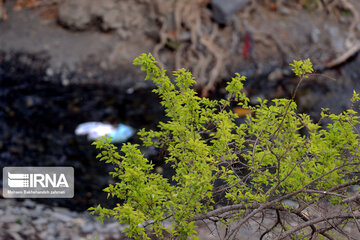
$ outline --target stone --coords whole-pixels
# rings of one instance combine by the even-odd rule
[[[115,223],[110,223],[105,226],[104,231],[105,232],[113,233],[120,232],[123,230],[124,230],[125,226],[120,225],[118,222],[113,222]]]
[[[71,239],[70,237],[71,240],[77,240],[82,238],[78,235],[71,235]],[[90,238],[92,239],[96,238],[94,237],[95,238]]]
[[[32,236],[36,234],[36,230],[32,227],[29,227],[22,231],[22,234],[26,236]]]
[[[27,199],[23,202],[23,206],[29,208],[35,208],[36,204],[35,202],[29,199]]]
[[[112,9],[105,14],[103,18],[103,22],[102,26],[104,30],[109,30],[121,28],[123,25],[120,11],[117,9]]]
[[[232,16],[232,15],[246,6],[250,1],[251,0],[211,0],[211,3],[213,11],[213,16],[215,21],[221,24],[226,24]]]
[[[49,68],[46,69],[46,75],[50,77],[54,76],[54,70],[53,69],[49,67]]]
[[[299,208],[300,204],[299,206],[299,203],[293,200],[289,199],[286,199],[282,201],[282,204],[287,206],[288,207],[292,209],[296,209]]]
[[[33,224],[37,226],[38,224],[39,226],[47,223],[49,221],[45,218],[39,218],[35,220],[34,219]]]
[[[318,44],[320,40],[321,31],[316,27],[311,31],[311,39],[314,44]]]
[[[116,6],[116,0],[104,0],[100,1],[96,0],[95,1],[91,1],[91,12],[93,16],[97,17],[101,17],[106,14],[106,12],[110,10],[115,8]]]
[[[30,212],[29,216],[33,218],[34,219],[38,219],[36,218],[42,217],[44,216],[43,207],[42,205],[37,205],[34,210]]]
[[[21,210],[21,214],[22,216],[26,216],[29,215],[29,209],[25,207],[21,207],[20,210]]]
[[[35,210],[33,211],[37,212],[42,213],[43,209],[44,209],[44,205],[36,205]]]
[[[283,77],[283,73],[281,69],[280,68],[276,68],[275,70],[268,75],[268,80],[273,82],[281,80]]]
[[[11,232],[20,232],[21,229],[22,231],[22,227],[21,225],[17,223],[12,223],[14,224],[10,224],[8,227],[8,231]]]
[[[1,215],[0,222],[7,223],[12,223],[16,222],[16,221],[18,217],[14,215],[3,215],[2,217]]]
[[[76,217],[78,218],[74,218],[71,223],[72,225],[81,226],[85,224],[85,220],[82,218]]]
[[[14,232],[9,232],[9,235],[13,238],[11,239],[18,240],[23,240],[23,239],[18,233]]]
[[[33,226],[36,228],[34,229],[38,232],[42,232],[45,228],[46,230],[46,225],[43,225],[37,224]]]
[[[76,30],[85,30],[88,26],[91,23],[92,19],[89,1],[87,0],[68,0],[61,4],[61,5],[58,12],[58,19],[61,24],[69,28]]]
[[[92,224],[87,223],[87,224],[82,225],[81,228],[81,232],[87,234],[85,233],[90,233],[94,231],[95,228],[94,227]]]
[[[55,212],[53,214],[52,212],[52,217],[53,217],[59,220],[64,222],[71,221],[72,219],[71,217],[64,214],[59,213]]]

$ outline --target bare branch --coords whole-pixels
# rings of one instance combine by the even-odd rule
[[[316,218],[298,225],[297,226],[292,228],[286,232],[281,236],[276,240],[280,240],[285,239],[293,234],[298,231],[305,228],[318,223],[333,219],[343,219],[354,218],[358,219],[360,218],[360,214],[355,215],[349,214],[334,214],[336,215],[325,216]]]

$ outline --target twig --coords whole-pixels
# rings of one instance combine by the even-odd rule
[[[332,192],[337,190],[342,189],[349,186],[354,185],[360,182],[360,180],[357,180],[346,183],[340,184],[331,188],[326,191],[328,192]],[[325,194],[321,194],[319,197],[315,198],[306,204],[305,204],[296,210],[296,212],[302,212],[305,208],[309,206],[315,202],[320,200],[321,199],[325,196]]]
[[[352,214],[354,219],[359,232],[360,232],[360,224],[358,220],[354,215],[354,212],[350,204],[347,206],[349,206],[351,213]]]
[[[193,217],[188,221],[196,221],[206,219],[208,219],[215,216],[219,216],[222,214],[229,212],[242,210],[247,209],[258,209],[267,204],[262,205],[258,203],[253,203],[251,204],[236,204],[219,208],[204,214],[198,215]],[[272,206],[271,209],[276,210],[286,211],[287,209],[281,206],[273,206],[273,203],[269,204],[271,205],[265,206],[267,207]],[[266,207],[262,207],[263,210]],[[283,200],[282,198],[280,201]],[[253,216],[252,214],[251,218]]]
[[[355,215],[347,214],[338,215],[336,214],[337,215],[332,215],[325,217],[319,217],[303,223],[296,226],[286,232],[281,236],[277,238],[277,240],[281,240],[286,238],[290,236],[294,233],[300,230],[323,221],[334,219],[346,219],[355,217],[356,218],[360,218],[360,214]]]
[[[310,190],[304,190],[305,193],[313,193],[317,194],[330,195],[339,197],[343,198],[346,196],[332,192],[324,191],[316,190],[312,190],[308,189]]]
[[[335,171],[336,171],[346,166],[354,165],[356,164],[357,165],[359,163],[347,163],[342,165],[332,169],[332,170],[325,173],[306,184],[300,189],[291,193],[289,193],[272,201],[269,202],[262,205],[258,208],[253,211],[248,215],[231,231],[229,235],[226,239],[230,239],[232,235],[234,235],[240,228],[240,227],[252,217],[259,212],[266,208],[268,208],[272,206],[277,203],[281,202],[282,200],[290,198],[298,194],[303,192],[308,186],[310,186],[321,179]]]
[[[356,193],[356,194],[350,197],[346,198],[342,200],[343,203],[347,203],[358,200],[359,198],[360,200],[360,193]]]

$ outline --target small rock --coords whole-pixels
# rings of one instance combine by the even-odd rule
[[[275,70],[268,75],[268,80],[274,82],[282,79],[283,78],[283,74],[281,69],[280,68],[276,68]]]
[[[344,35],[343,37],[341,33],[340,35],[340,31],[338,27],[328,26],[326,28],[330,35],[330,42],[332,47],[337,53],[341,53],[344,52],[345,44],[345,40]]]
[[[121,13],[117,9],[113,9],[109,11],[104,15],[103,22],[102,26],[104,30],[111,30],[121,28],[123,24],[122,23]]]
[[[85,233],[90,233],[94,231],[95,229],[93,225],[91,224],[85,224],[81,226],[81,232],[87,234]]]
[[[26,207],[22,207],[20,208],[21,212],[21,215],[24,216],[28,216],[29,214],[29,209],[25,208]]]
[[[44,208],[44,206],[39,204],[38,206],[37,204],[34,211],[39,213],[43,213],[42,212]]]
[[[112,9],[116,8],[116,0],[103,0],[101,1],[95,0],[90,2],[91,7],[91,11],[92,15],[97,17],[101,17],[106,14],[106,12]]]
[[[187,32],[182,32],[180,36],[180,40],[183,41],[187,41],[191,39],[191,35],[190,31],[185,31]]]
[[[13,215],[3,215],[2,217],[1,215],[0,222],[7,223],[12,223],[16,222],[16,221],[18,217]]]
[[[289,8],[283,6],[279,9],[281,14],[283,15],[287,15],[291,14],[291,12]]]
[[[226,24],[232,16],[235,13],[239,10],[246,6],[250,1],[251,0],[211,0],[213,11],[214,16],[213,16],[215,21],[221,24]]]
[[[128,94],[133,94],[134,93],[134,89],[135,88],[131,87],[127,89],[126,92]]]
[[[49,221],[47,219],[43,218],[39,218],[33,221],[34,225],[42,225],[47,223]]]
[[[46,225],[44,224],[45,225],[35,224],[34,226],[36,231],[38,232],[42,232],[45,228],[46,230]]]
[[[72,219],[71,217],[60,213],[54,212],[53,214],[52,212],[52,217],[53,217],[60,220],[64,222],[71,221]]]
[[[72,221],[72,225],[81,226],[85,224],[85,220],[81,218],[74,218]]]
[[[54,70],[51,68],[47,68],[46,71],[46,75],[51,77],[52,76],[54,75]]]
[[[294,209],[300,208],[298,207],[300,206],[299,203],[293,200],[287,199],[286,199],[282,201],[283,202],[281,203],[287,207]]]
[[[62,3],[59,9],[58,14],[58,19],[60,23],[67,27],[77,30],[84,30],[87,28],[91,21],[91,16],[90,5],[88,0],[67,0]]]
[[[53,237],[58,234],[58,232],[57,228],[59,225],[59,223],[51,222],[47,225],[46,231],[48,235],[48,238],[46,239],[53,239],[50,237]]]
[[[48,233],[45,231],[44,231],[39,234],[38,235],[39,239],[44,239],[44,240],[48,239],[47,236],[48,238]]]
[[[26,229],[22,231],[22,234],[29,237],[30,238],[29,236],[33,236],[36,232],[36,231],[33,227],[30,227],[26,228]]]
[[[314,28],[311,33],[311,39],[313,43],[317,44],[319,41],[321,32],[320,31],[318,28]]]
[[[339,32],[339,29],[337,27],[333,27],[332,26],[328,27],[328,30],[331,36],[334,37],[338,36]]]
[[[18,233],[14,232],[9,232],[9,235],[13,238],[11,239],[18,240],[23,240],[23,239]]]
[[[115,223],[110,223],[105,226],[104,231],[105,232],[109,232],[113,233],[120,232],[126,227],[121,226],[118,222],[113,222]]]
[[[41,210],[41,208],[35,208],[35,210],[31,211],[29,214],[30,217],[34,219],[37,219],[43,216],[44,214]]]
[[[73,235],[72,233],[71,238],[71,240],[76,240],[81,239],[81,237],[77,235]],[[94,239],[95,237],[94,238],[90,238],[90,239]]]
[[[63,86],[68,86],[70,82],[69,79],[65,78],[63,78],[62,81]]]
[[[22,226],[20,224],[14,223],[12,224],[10,224],[8,230],[10,232],[20,232],[18,231],[22,230]]]
[[[118,28],[116,32],[119,37],[121,40],[125,40],[129,39],[130,35],[131,37],[131,32],[127,30],[125,30],[121,28]]]
[[[35,202],[29,199],[27,199],[23,202],[23,206],[29,208],[35,208],[36,204]]]

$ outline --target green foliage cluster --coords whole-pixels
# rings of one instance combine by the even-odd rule
[[[112,217],[128,226],[126,230],[127,235],[136,239],[149,239],[146,229],[161,237],[165,230],[178,239],[196,238],[193,218],[198,215],[207,213],[215,208],[214,192],[221,190],[232,204],[244,204],[250,208],[253,204],[266,203],[277,197],[293,193],[291,198],[309,202],[318,196],[315,190],[328,190],[354,177],[353,173],[358,171],[359,145],[359,135],[354,127],[359,123],[359,118],[353,108],[338,115],[328,113],[327,108],[321,113],[322,119],[327,118],[332,122],[325,127],[313,122],[308,115],[297,113],[295,101],[287,99],[260,100],[257,106],[249,106],[249,100],[242,91],[245,77],[238,74],[228,84],[226,89],[229,93],[227,99],[215,100],[199,97],[193,89],[195,82],[190,72],[180,69],[174,73],[175,83],[170,80],[163,69],[157,67],[155,59],[149,54],[143,54],[134,61],[134,65],[140,65],[142,70],[147,73],[146,79],[152,79],[157,87],[154,91],[160,96],[168,121],[160,122],[156,131],[143,129],[139,132],[144,146],[166,149],[166,162],[174,168],[175,172],[172,180],[175,184],[154,171],[154,165],[146,159],[135,144],[123,144],[120,155],[108,138],[102,138],[93,143],[102,151],[97,157],[101,160],[114,165],[114,171],[110,174],[119,181],[105,189],[109,196],[118,198],[124,202],[109,210],[100,206],[90,208],[91,213],[99,215],[101,222],[106,217]],[[301,79],[313,72],[310,60],[296,61],[292,64],[294,73]],[[243,124],[236,124],[237,115],[231,110],[230,105],[235,103],[252,112]],[[214,182],[220,178],[224,183],[221,187],[215,189]],[[172,222],[170,230],[165,225],[166,220]],[[359,96],[355,93],[352,101],[359,101]],[[340,200],[334,195],[331,199],[334,203]],[[239,218],[243,212],[239,211]]]

